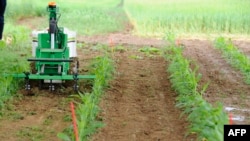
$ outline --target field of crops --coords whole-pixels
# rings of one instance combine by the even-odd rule
[[[80,73],[86,73],[95,74],[96,78],[92,80],[80,80],[80,93],[75,93],[71,87],[61,87],[53,92],[45,89],[41,90],[36,86],[32,87],[32,95],[24,90],[24,80],[15,79],[9,76],[0,78],[0,140],[19,141],[23,140],[32,141],[56,141],[60,140],[67,141],[83,141],[87,140],[100,141],[126,140],[130,141],[135,140],[193,141],[197,140],[208,141],[223,141],[223,125],[229,124],[229,116],[233,124],[250,124],[250,111],[249,107],[250,93],[250,57],[250,2],[246,0],[191,0],[97,0],[74,0],[70,1],[56,0],[61,15],[58,25],[77,31],[77,52],[80,63]],[[0,42],[0,51],[2,55],[0,59],[2,75],[13,73],[21,73],[30,69],[30,64],[25,60],[31,56],[32,30],[43,30],[49,27],[46,8],[49,0],[31,2],[27,0],[18,1],[8,0],[5,18],[4,40]],[[76,128],[72,122],[70,104],[75,104]]]

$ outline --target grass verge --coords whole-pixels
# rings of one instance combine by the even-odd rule
[[[5,26],[5,33],[4,40],[0,41],[0,52],[1,56],[0,61],[0,70],[2,77],[1,76],[0,79],[0,86],[1,84],[0,93],[0,115],[5,104],[6,100],[10,99],[13,95],[17,89],[20,81],[23,81],[14,79],[11,77],[3,77],[5,73],[9,74],[14,73],[22,73],[25,71],[29,70],[29,66],[27,61],[26,60],[30,53],[28,50],[31,49],[31,44],[29,44],[29,33],[28,35],[29,30],[23,27],[10,24],[9,24]]]

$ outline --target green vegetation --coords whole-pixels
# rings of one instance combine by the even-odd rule
[[[194,34],[219,34],[223,33],[228,34],[250,34],[250,1],[246,0],[202,0],[204,1],[196,0],[133,0],[125,0],[126,10],[130,20],[135,28],[135,33],[139,35],[146,36],[153,36],[164,37],[167,32],[172,32],[179,35]]]
[[[32,1],[32,2],[28,0],[17,1],[13,0],[8,0],[7,3],[6,11],[5,16],[6,14],[6,20],[18,20],[20,18],[27,17],[42,16],[46,14],[46,12],[43,5],[41,5],[41,1]]]
[[[107,53],[105,56],[101,57],[97,57],[92,66],[93,66],[93,71],[96,76],[94,83],[93,88],[91,93],[79,94],[79,96],[77,96],[80,100],[80,102],[77,102],[77,107],[76,111],[77,115],[77,119],[78,123],[77,122],[79,133],[79,138],[81,141],[86,140],[88,139],[89,135],[93,134],[96,129],[103,126],[103,123],[97,120],[96,117],[99,111],[98,105],[104,89],[108,85],[108,81],[112,78],[112,74],[114,70],[113,61],[109,56]],[[70,134],[71,134],[69,138],[66,134],[60,133],[57,136],[64,140],[69,140],[70,137],[74,141],[74,135],[71,130]]]
[[[160,49],[152,47],[142,47],[144,48],[140,48],[139,51],[144,53],[148,56],[159,55],[160,53]]]
[[[30,69],[28,64],[30,63],[25,60],[31,55],[31,37],[30,39],[31,30],[20,26],[16,26],[14,23],[21,19],[27,19],[39,16],[43,17],[47,16],[46,8],[48,1],[37,1],[31,2],[27,0],[20,1],[9,0],[6,12],[6,18],[4,36],[4,41],[0,41],[0,52],[2,55],[0,60],[1,66],[0,68],[2,73],[21,73]],[[119,1],[112,1],[108,0],[100,2],[96,0],[87,2],[77,1],[67,2],[60,0],[57,3],[60,8],[61,16],[59,26],[64,26],[86,35],[99,34],[121,30],[123,27],[123,22],[125,19],[120,15],[124,13],[123,9],[116,6]],[[113,70],[112,61],[107,54],[106,56],[98,58],[94,64],[94,73],[96,77],[94,84],[92,93],[79,94],[78,98],[81,100],[77,102],[77,110],[76,108],[77,115],[79,134],[79,139],[86,140],[88,136],[94,132],[96,128],[97,128],[103,125],[95,119],[98,112],[99,111],[97,105],[104,88],[107,86],[107,82],[110,78]],[[0,92],[0,109],[4,106],[4,102],[9,99],[17,88],[18,88],[19,80],[14,80],[10,77],[7,78],[1,77],[0,82],[1,87]],[[18,135],[23,136],[33,136],[31,140],[40,138],[35,135],[29,130],[24,130],[19,132]],[[48,26],[47,21],[42,23],[37,23],[38,27],[36,28],[44,28]],[[63,134],[58,135],[64,139],[74,138],[72,131],[70,128],[71,137],[68,137]],[[45,126],[51,123],[49,119],[44,121]]]
[[[226,40],[225,38],[221,37],[220,37],[215,40],[215,45],[214,47],[220,50],[222,53],[225,59],[235,68],[239,70],[243,74],[245,78],[245,82],[248,84],[250,84],[250,61],[248,57],[249,56],[247,56],[241,52],[238,48],[234,46],[231,40]]]
[[[139,35],[146,36],[151,36],[164,37],[168,31],[179,35],[202,34],[242,34],[249,35],[250,31],[250,6],[250,2],[246,0],[218,0],[220,1],[212,0],[207,0],[203,1],[195,0],[153,0],[155,1],[147,0],[125,0],[124,3],[125,13],[123,7],[119,7],[120,0],[107,0],[97,1],[99,0],[84,1],[76,0],[70,1],[56,0],[57,3],[60,8],[60,11],[62,15],[59,24],[60,26],[64,26],[77,31],[78,33],[86,35],[101,34],[123,30],[124,22],[128,21],[126,15],[128,16],[134,27],[134,32]],[[43,17],[47,14],[46,9],[47,3],[51,0],[39,1],[22,0],[22,1],[9,0],[6,12],[7,21],[16,20],[29,17],[41,16]],[[49,25],[45,22],[37,24],[41,28],[45,28]]]
[[[66,27],[79,33],[84,35],[103,34],[111,32],[118,31],[122,30],[124,26],[123,23],[127,19],[122,16],[125,14],[122,8],[115,6],[120,2],[115,0],[107,0],[99,1],[95,0],[89,1],[79,1],[81,0],[67,1],[60,0],[56,1],[59,8],[61,15],[59,22],[59,26]],[[13,0],[9,0],[8,3],[6,13],[6,20],[10,22],[29,17],[32,18],[37,17],[35,16],[42,17],[47,16],[46,7],[50,0],[40,1],[33,1],[31,2],[28,0],[17,1]],[[49,26],[48,25],[47,21],[41,23],[37,23],[38,29],[43,29]]]
[[[124,23],[130,20],[134,27],[135,34],[146,36],[164,37],[167,33],[180,35],[201,34],[250,34],[250,0],[207,0],[203,1],[195,0],[136,0],[125,0],[125,13],[123,7],[116,6],[121,0],[93,0],[89,1],[75,0],[70,1],[58,0],[57,5],[59,6],[61,15],[59,25],[76,31],[82,35],[94,35],[120,31],[124,30]],[[193,70],[190,69],[190,61],[186,59],[182,56],[182,48],[175,46],[172,42],[171,47],[165,48],[166,58],[170,63],[168,70],[171,74],[172,87],[176,90],[179,95],[177,99],[178,103],[177,106],[184,109],[184,113],[188,115],[188,119],[191,123],[190,128],[190,133],[196,132],[200,140],[223,140],[223,125],[227,123],[227,116],[224,112],[221,104],[216,107],[214,107],[203,99],[202,95],[205,91],[208,85],[204,85],[203,90],[198,90],[198,85],[201,75],[196,73],[197,69]],[[0,41],[0,71],[3,73],[21,73],[30,69],[27,60],[31,53],[31,40],[30,36],[31,30],[15,24],[21,19],[26,19],[38,17],[47,17],[46,6],[50,0],[38,1],[21,0],[23,1],[9,0],[6,12],[6,22],[4,34],[5,41]],[[111,77],[113,70],[113,61],[106,53],[105,56],[97,58],[93,66],[96,77],[92,93],[79,94],[76,101],[77,105],[77,118],[80,140],[86,140],[99,127],[104,125],[95,118],[99,111],[98,104],[104,89]],[[223,38],[218,38],[215,43],[216,47],[220,49],[232,65],[238,69],[245,75],[247,84],[250,84],[249,63],[248,58],[236,49],[230,41],[227,41]],[[4,106],[4,102],[10,98],[16,90],[20,81],[15,81],[10,77],[0,77],[0,111]],[[44,139],[38,134],[42,129],[35,127],[21,129],[17,134],[21,136],[27,136],[33,139]],[[160,53],[159,49],[150,47],[144,47],[139,50],[147,55],[157,55]],[[60,133],[57,136],[64,140],[75,140],[71,127],[66,134]],[[36,24],[38,29],[43,29],[48,27],[48,22],[44,21]],[[113,48],[112,52],[117,51],[123,52],[127,50],[121,46]],[[22,118],[22,115],[16,113],[14,120]],[[129,56],[133,59],[144,59],[140,56]],[[44,125],[50,125],[50,119],[45,119]],[[70,115],[63,117],[65,121],[71,120]],[[170,40],[173,41],[172,36]]]
[[[190,133],[197,133],[199,140],[205,140],[212,141],[214,140],[219,141],[223,141],[223,125],[228,123],[228,119],[226,113],[224,113],[222,104],[218,104],[218,107],[212,107],[212,105],[204,100],[202,96],[208,86],[209,85],[205,85],[201,91],[198,90],[198,83],[202,75],[196,73],[197,67],[194,71],[190,69],[190,61],[186,59],[182,56],[182,48],[174,45],[173,41],[171,46],[165,48],[165,54],[166,60],[170,63],[167,71],[171,74],[170,79],[172,86],[178,94],[177,101],[177,107],[184,109],[184,113],[188,115],[187,119],[191,123],[190,127]]]
[[[99,110],[97,105],[99,104],[99,101],[103,92],[104,88],[108,86],[108,81],[112,78],[112,74],[114,70],[113,62],[111,58],[107,55],[103,56],[105,57],[99,57],[94,64],[94,73],[96,76],[96,78],[94,82],[93,90],[90,94],[80,95],[80,97],[83,103],[82,104],[78,104],[77,113],[79,118],[78,121],[79,134],[79,138],[83,140],[85,139],[97,129],[98,127],[102,126],[99,121],[95,120]]]
[[[28,62],[26,60],[30,53],[30,50],[27,49],[32,47],[29,45],[28,38],[29,40],[28,31],[26,28],[9,24],[5,27],[7,31],[5,34],[6,42],[4,41],[0,41],[0,52],[1,56],[0,61],[0,70],[2,77],[0,77],[0,86],[1,84],[0,93],[0,115],[2,115],[2,111],[1,111],[5,104],[4,104],[6,100],[7,100],[13,96],[13,92],[15,92],[18,87],[20,81],[13,80],[13,78],[11,77],[4,77],[2,76],[6,73],[21,73],[28,70],[29,68]]]
[[[106,9],[104,9],[88,8],[87,7],[80,10],[74,10],[71,12],[62,12],[62,15],[60,23],[61,26],[68,27],[79,32],[80,33],[86,35],[100,34],[112,32],[121,30],[123,29],[123,25],[121,20],[119,21],[120,20],[117,21],[114,16],[119,16],[118,13],[122,14],[123,10],[121,9],[114,9],[109,11]],[[110,15],[113,14],[115,15]],[[80,18],[75,18],[78,17]]]
[[[36,141],[40,141],[44,140],[44,136],[40,133],[44,130],[43,129],[39,129],[41,128],[34,126],[30,126],[32,127],[25,127],[21,129],[21,130],[17,132],[17,136],[21,137],[20,138],[20,139],[25,140]]]

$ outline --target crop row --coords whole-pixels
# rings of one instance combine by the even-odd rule
[[[226,39],[222,37],[215,39],[214,47],[218,49],[222,52],[223,56],[228,62],[232,66],[237,69],[244,75],[245,81],[248,84],[250,84],[250,61],[248,57],[243,53],[235,46],[234,45],[231,40],[226,40]]]
[[[114,70],[113,61],[107,53],[106,55],[105,55],[101,57],[97,57],[92,65],[93,69],[93,71],[96,77],[93,85],[92,92],[90,93],[79,94],[77,97],[80,99],[80,102],[77,102],[76,112],[77,118],[77,123],[79,134],[79,140],[82,141],[87,140],[90,135],[94,133],[96,129],[103,126],[103,123],[95,119],[99,111],[98,105],[104,89],[108,85],[108,81],[112,78],[112,74]],[[67,141],[71,139],[75,141],[75,137],[72,131],[69,136],[66,135],[62,133],[58,134],[59,138],[60,138]]]
[[[228,123],[228,116],[224,113],[222,104],[218,104],[217,107],[214,107],[209,103],[203,99],[202,95],[205,91],[208,85],[203,86],[203,89],[199,91],[198,88],[199,82],[201,75],[196,72],[198,67],[194,70],[190,69],[191,62],[182,56],[182,48],[173,44],[169,47],[165,48],[165,52],[164,55],[167,61],[170,63],[168,69],[167,69],[170,74],[170,79],[172,86],[178,94],[177,101],[177,106],[185,111],[183,113],[188,114],[187,118],[190,123],[189,129],[190,133],[196,133],[199,140],[207,140],[211,141],[214,140],[219,141],[223,140],[223,125]]]

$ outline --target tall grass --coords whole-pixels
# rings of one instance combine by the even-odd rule
[[[214,47],[220,50],[222,53],[224,57],[228,62],[230,64],[235,68],[239,70],[244,76],[245,82],[248,84],[250,84],[250,58],[243,53],[235,46],[234,45],[231,40],[226,40],[225,38],[221,37],[220,37],[216,39],[214,45],[215,45]]]
[[[223,141],[223,125],[228,123],[228,119],[226,115],[223,110],[223,106],[219,103],[217,107],[214,107],[203,99],[202,95],[205,91],[208,85],[205,85],[201,91],[198,90],[199,81],[202,76],[196,72],[197,69],[194,70],[190,69],[190,61],[186,59],[182,56],[182,48],[176,46],[173,44],[169,47],[165,47],[165,54],[166,60],[170,63],[167,70],[171,74],[170,79],[172,86],[178,94],[177,101],[177,107],[184,109],[184,113],[188,115],[187,119],[191,124],[189,127],[191,133],[196,133],[198,137],[198,140],[211,141]]]
[[[133,0],[125,0],[126,10],[127,14],[128,12],[129,17],[135,28],[135,33],[140,35],[147,36],[154,36],[163,37],[167,32],[171,32],[182,35],[183,34],[219,34],[223,33],[228,34],[250,34],[250,1],[246,0],[202,0],[204,1],[196,0]]]
[[[61,15],[59,22],[59,26],[68,28],[76,31],[81,34],[86,35],[103,34],[111,32],[119,31],[123,29],[123,22],[127,19],[123,17],[124,13],[123,8],[115,6],[119,3],[119,0],[102,0],[104,1],[91,0],[85,1],[75,0],[69,1],[60,0],[56,1],[58,8]],[[40,1],[33,1],[31,2],[28,0],[17,1],[13,0],[9,0],[7,5],[6,14],[6,21],[24,19],[24,21],[27,17],[31,18],[36,17],[43,17],[48,15],[46,8],[47,5],[50,0]],[[43,29],[48,27],[48,21],[37,23],[39,28]]]
[[[108,9],[96,7],[83,7],[85,8],[78,9],[74,9],[70,12],[66,12],[70,10],[62,11],[61,15],[62,14],[60,22],[60,26],[68,27],[69,28],[75,30],[79,33],[85,35],[105,34],[108,33],[123,30],[124,24],[123,25],[125,19],[121,17],[124,13],[123,9],[119,8],[111,7]]]
[[[29,66],[27,61],[26,60],[27,58],[30,54],[31,45],[29,41],[29,30],[23,27],[18,26],[10,24],[9,24],[5,26],[5,28],[4,41],[0,41],[0,55],[1,53],[0,62],[0,76],[1,74],[0,81],[0,113],[1,115],[1,111],[4,106],[4,102],[13,96],[13,95],[18,87],[18,85],[20,81],[12,78],[13,77],[4,77],[5,72],[6,73],[10,74],[11,73],[21,73],[29,70]]]
[[[6,16],[6,20],[16,20],[23,17],[41,16],[45,15],[46,14],[45,7],[43,7],[47,5],[47,2],[46,5],[42,5],[42,2],[40,1],[21,0],[15,1],[17,0],[8,0],[7,2],[7,6],[5,14]]]
[[[46,9],[45,11],[47,4],[52,0],[42,0],[44,1],[39,0],[35,1],[25,0],[15,1],[17,0],[8,0],[7,3],[6,16],[9,17],[16,19],[23,17],[43,16],[46,14]],[[88,1],[76,0],[66,1],[62,0],[58,0],[56,1],[55,1],[60,8],[60,10],[64,11],[71,12],[77,9],[82,9],[90,7],[98,7],[102,9],[104,8],[106,9],[111,7],[115,7],[119,1],[120,0],[101,0],[103,1],[95,0],[86,0]],[[96,9],[97,11],[100,9]]]

